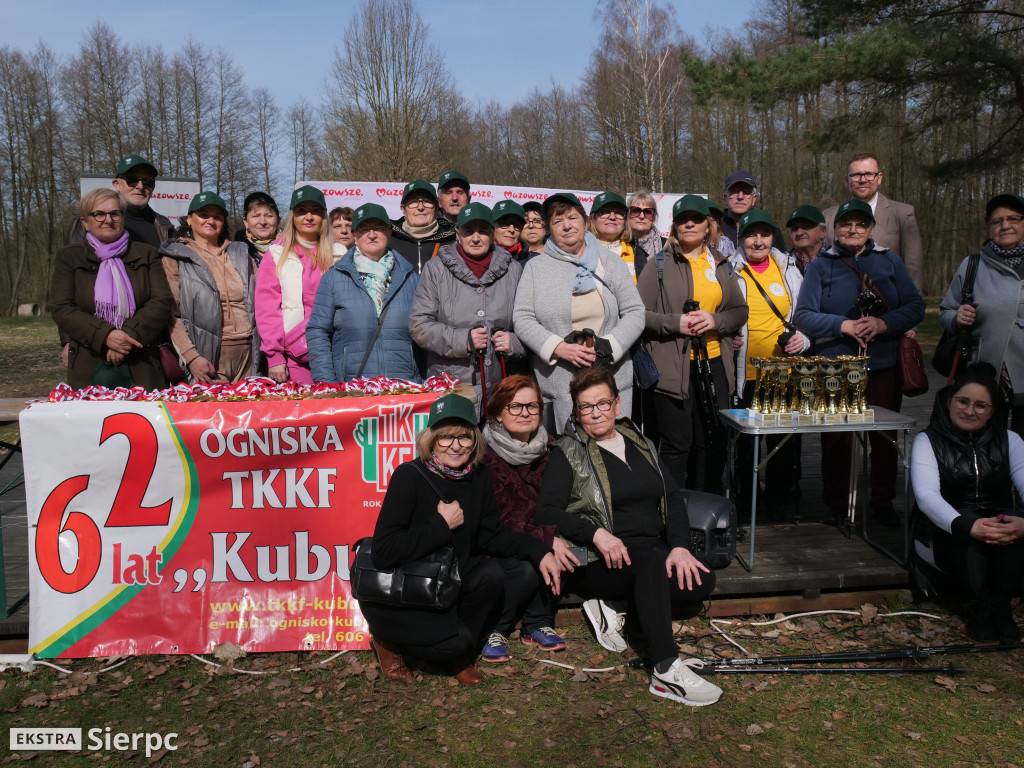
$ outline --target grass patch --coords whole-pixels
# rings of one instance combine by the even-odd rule
[[[4,368],[0,386],[0,398],[37,397],[48,395],[55,385],[64,380],[66,369],[61,365],[59,337],[56,325],[49,316],[28,318],[14,317],[0,318],[0,360],[4,360]]]
[[[614,666],[630,658],[604,652],[580,624],[563,628],[570,648],[552,657],[577,667],[576,671],[538,663],[549,654],[514,643],[513,662],[484,668],[485,683],[477,688],[464,688],[445,675],[427,673],[409,687],[381,678],[371,653],[349,653],[317,668],[330,654],[255,654],[234,663],[238,668],[266,673],[258,676],[211,668],[187,657],[138,657],[110,673],[95,675],[102,660],[62,661],[77,671],[69,677],[43,668],[31,674],[8,672],[0,676],[0,704],[9,727],[66,726],[110,728],[115,732],[177,732],[179,749],[163,762],[201,766],[307,765],[316,766],[705,766],[950,766],[974,763],[1007,767],[1021,760],[1022,651],[935,658],[929,665],[962,664],[968,673],[948,680],[939,675],[719,675],[711,678],[726,691],[718,705],[691,709],[648,694],[646,672],[619,667],[609,673],[581,673],[578,668]],[[753,653],[767,655],[921,643],[964,642],[952,622],[917,618],[877,619],[866,625],[860,617],[823,617],[737,631],[735,638]],[[712,658],[718,640],[705,620],[690,620],[679,629],[684,651]],[[82,755],[39,752],[35,764],[80,766]],[[120,764],[126,755],[87,751],[92,759]]]

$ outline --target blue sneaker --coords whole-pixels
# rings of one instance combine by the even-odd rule
[[[539,628],[528,634],[522,634],[522,641],[526,644],[533,644],[539,646],[542,650],[552,651],[563,650],[566,646],[565,642],[550,626],[544,626]]]
[[[482,660],[492,663],[498,663],[510,661],[507,638],[499,632],[492,632],[489,636],[482,650],[481,655]]]

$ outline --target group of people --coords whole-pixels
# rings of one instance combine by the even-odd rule
[[[395,471],[373,538],[375,563],[385,568],[411,561],[447,542],[454,545],[464,576],[459,604],[441,616],[365,606],[375,649],[389,678],[410,680],[409,660],[447,661],[465,684],[479,682],[475,657],[496,663],[509,659],[509,635],[522,617],[521,638],[550,651],[565,647],[553,628],[559,588],[589,597],[583,608],[603,646],[621,652],[625,611],[636,614],[654,661],[650,691],[691,705],[712,703],[722,691],[694,673],[697,662],[680,660],[670,631],[673,602],[701,603],[714,587],[714,575],[690,553],[684,487],[722,494],[727,445],[716,411],[753,397],[753,358],[780,355],[870,355],[867,403],[899,411],[898,342],[924,318],[921,247],[912,207],[884,198],[878,157],[860,153],[847,164],[850,199],[826,211],[800,204],[787,219],[791,250],[770,213],[756,207],[758,186],[747,170],[728,175],[721,208],[701,195],[684,195],[674,204],[667,240],[658,234],[656,200],[648,193],[601,192],[588,210],[568,191],[523,206],[504,199],[491,208],[472,200],[469,179],[453,169],[433,184],[418,178],[404,187],[397,221],[374,202],[328,212],[322,191],[310,185],[294,190],[283,226],[274,198],[260,191],[245,198],[243,228],[229,237],[227,203],[214,192],[198,193],[178,231],[147,206],[159,172],[138,155],[120,162],[113,188],[87,192],[55,266],[50,305],[65,344],[69,384],[162,386],[176,373],[197,382],[234,381],[260,373],[278,381],[335,382],[378,375],[415,380],[445,372],[474,386],[476,403],[452,395],[439,399],[417,444],[420,465]],[[960,302],[966,267],[961,265],[940,310],[946,329],[978,331],[977,358],[992,364],[1003,383],[985,398],[953,392],[942,408],[1000,412],[995,399],[1017,375],[1024,330],[1015,319],[1024,261],[1024,199],[1012,194],[994,197],[985,210],[989,233],[973,285],[976,301]],[[764,488],[739,487],[741,509],[757,494],[775,519],[797,490],[799,441],[792,441],[769,462]],[[872,434],[871,506],[881,523],[902,524],[894,508],[897,457],[890,440]],[[833,433],[822,440],[825,501],[838,518],[847,505],[850,439]],[[981,517],[968,536],[1017,549],[1024,522],[1012,515],[1012,498],[998,517]],[[942,544],[963,531],[944,506],[935,516],[935,561],[959,562],[980,548]],[[633,356],[650,355],[658,381],[643,391],[634,376]],[[1009,632],[1002,602],[987,611],[987,635]],[[972,432],[955,420],[932,438],[934,448],[945,435]],[[972,468],[937,448],[940,472],[947,458],[961,474]],[[1024,420],[1024,403],[1011,396],[1007,405]]]

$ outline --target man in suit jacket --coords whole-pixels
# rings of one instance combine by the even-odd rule
[[[848,162],[847,183],[852,196],[871,206],[876,222],[873,236],[876,244],[886,247],[902,259],[918,291],[924,295],[924,278],[923,255],[920,234],[913,206],[887,198],[879,190],[884,176],[877,156],[870,153],[857,153]],[[827,228],[825,244],[830,246],[834,239],[834,221],[838,206],[832,206],[824,212]]]

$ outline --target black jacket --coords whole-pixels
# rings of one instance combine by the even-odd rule
[[[410,263],[417,274],[421,273],[423,264],[436,255],[441,245],[454,241],[456,237],[454,225],[445,226],[442,220],[438,219],[439,227],[433,234],[419,240],[414,238],[402,228],[405,217],[392,221],[392,234],[390,246],[394,252],[401,255]]]
[[[1013,508],[1013,484],[1009,467],[1009,447],[1006,429],[996,414],[980,431],[969,433],[958,429],[952,423],[949,412],[950,399],[954,393],[952,387],[946,387],[937,394],[930,423],[926,430],[938,467],[941,496],[962,515],[953,522],[952,533],[959,536],[968,535],[976,517],[963,513],[977,513],[992,514]]]

